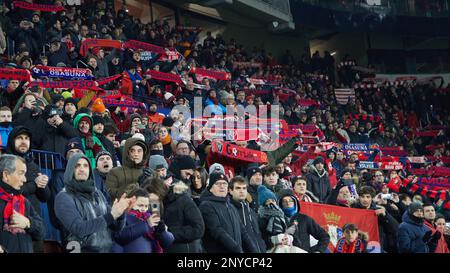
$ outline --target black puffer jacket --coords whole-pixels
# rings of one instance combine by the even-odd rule
[[[43,189],[36,186],[35,180],[38,175],[41,171],[38,165],[34,161],[29,151],[24,154],[17,152],[15,148],[15,139],[20,135],[24,133],[30,135],[30,142],[34,141],[33,140],[32,134],[29,129],[23,126],[16,126],[11,132],[8,139],[7,149],[7,153],[19,156],[25,159],[27,168],[26,177],[27,181],[21,189],[22,193],[31,203],[38,214],[41,215],[41,211],[40,202],[47,202],[51,197],[51,192],[48,185]]]
[[[42,131],[46,133],[41,134],[41,139],[37,142],[41,144],[39,148],[41,150],[49,151],[59,153],[64,156],[65,151],[65,147],[69,139],[79,136],[77,132],[68,122],[64,121],[56,128],[46,123],[45,127]]]
[[[293,245],[303,249],[308,252],[324,252],[329,244],[330,237],[326,231],[311,218],[309,216],[302,214],[298,213],[290,219],[289,226],[293,225],[295,220],[298,223],[296,227],[295,232],[293,235],[294,240]],[[316,246],[311,247],[310,242],[310,235],[319,241]]]
[[[244,248],[245,249],[252,253],[256,253],[257,249],[240,220],[239,214],[234,206],[230,202],[228,197],[216,197],[207,189],[201,196],[200,210],[204,219],[206,228],[205,235],[203,238],[203,245],[208,253],[243,253]]]
[[[262,236],[260,228],[258,222],[258,216],[256,212],[252,209],[250,207],[249,203],[246,201],[239,202],[231,199],[231,202],[237,209],[242,223],[246,229],[248,234],[251,239],[255,244],[258,250],[258,253],[264,253],[267,251],[267,247]]]
[[[327,201],[328,197],[331,193],[331,185],[327,173],[324,169],[322,174],[320,174],[314,166],[311,166],[310,172],[306,175],[307,185],[307,189],[313,193],[313,194],[319,198],[320,203],[324,203]]]
[[[174,243],[164,251],[171,253],[199,253],[203,252],[203,248],[201,244],[201,238],[203,237],[205,230],[204,222],[200,211],[196,204],[190,197],[188,193],[188,186],[181,182],[176,182],[172,187],[168,195],[164,201],[164,211],[163,218],[170,232],[174,235],[175,239]]]

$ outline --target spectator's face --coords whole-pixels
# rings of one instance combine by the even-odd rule
[[[435,210],[433,206],[427,206],[425,207],[424,208],[424,212],[423,210],[424,216],[424,218],[429,221],[431,221],[435,219],[436,218],[436,214]]]
[[[37,23],[39,23],[40,19],[40,17],[39,16],[35,14],[34,16],[33,14],[32,21],[32,22],[36,24]]]
[[[142,162],[144,154],[143,148],[142,147],[138,145],[135,145],[131,147],[129,151],[129,156],[130,160],[134,162],[135,164],[139,164]]]
[[[89,65],[95,69],[97,66],[97,60],[94,58],[90,58],[88,62]]]
[[[230,189],[230,194],[235,201],[244,201],[246,198],[248,192],[247,191],[247,187],[246,183],[236,183],[233,185],[233,189]]]
[[[76,110],[76,108],[74,104],[72,103],[67,103],[64,108],[66,113],[70,115],[71,115],[75,114]]]
[[[86,26],[82,26],[80,32],[80,34],[82,37],[86,37],[89,31],[88,27]]]
[[[350,160],[352,162],[356,162],[358,159],[358,155],[356,154],[352,154]]]
[[[95,133],[100,134],[102,134],[104,129],[104,125],[101,123],[97,123],[99,124],[94,125],[93,129]]]
[[[263,177],[261,173],[259,172],[255,173],[250,179],[249,184],[252,185],[261,185],[262,183]]]
[[[163,146],[162,143],[156,143],[158,144],[154,144],[151,148],[151,150],[163,150]]]
[[[356,171],[356,163],[348,163],[347,168],[351,170],[352,171]]]
[[[192,169],[187,169],[183,170],[180,170],[180,175],[183,180],[189,180],[194,173],[194,170]]]
[[[424,213],[423,209],[420,209],[416,210],[413,214],[415,217],[420,218],[424,218]]]
[[[138,211],[142,213],[148,212],[149,208],[150,200],[149,202],[149,197],[144,197],[140,196],[142,197],[137,197],[135,204],[132,209]]]
[[[89,133],[90,127],[90,126],[89,122],[88,122],[84,120],[82,120],[81,122],[80,120],[78,127],[79,131],[85,134]]]
[[[346,229],[344,233],[345,239],[349,242],[351,243],[355,241],[358,237],[358,235],[359,235],[357,230],[352,230],[354,231],[347,229]]]
[[[67,151],[66,155],[66,159],[68,160],[74,155],[78,153],[83,153],[83,151],[79,149],[69,149],[71,150]]]
[[[75,180],[80,181],[78,182],[83,182],[88,180],[90,172],[89,168],[89,164],[87,160],[84,158],[80,158],[77,163],[75,167],[75,173],[74,171]]]
[[[284,163],[282,163],[278,164],[275,168],[277,173],[279,174],[283,174],[284,172]]]
[[[305,180],[304,180],[301,179],[296,181],[294,187],[294,191],[298,194],[302,195],[306,193],[307,189],[307,184]]]
[[[100,172],[104,174],[109,173],[109,172],[113,167],[113,163],[112,158],[108,155],[101,155],[97,161],[97,168]]]
[[[116,134],[112,133],[110,133],[106,135],[106,138],[112,142],[114,143],[116,140]]]
[[[337,200],[349,200],[351,198],[351,194],[349,190],[348,186],[343,186],[345,187],[342,187],[339,191],[338,195]]]
[[[283,163],[287,164],[291,164],[292,160],[292,154],[289,154],[283,161]]]
[[[177,150],[176,151],[177,155],[189,155],[189,147],[187,143],[182,143],[177,146]]]
[[[23,106],[26,108],[31,109],[36,105],[36,99],[33,95],[29,95],[25,97],[24,100]]]
[[[7,110],[5,111],[0,111],[0,122],[12,122],[12,115],[11,111]]]
[[[444,218],[439,218],[435,220],[435,224],[438,231],[439,230],[442,234],[446,228],[446,222]]]
[[[62,100],[58,101],[54,104],[58,107],[58,108],[62,110],[64,107],[64,101]]]
[[[349,172],[345,172],[345,174],[341,177],[344,179],[352,179],[352,174]]]
[[[337,152],[337,160],[343,160],[344,157],[343,152]]]
[[[150,112],[155,113],[157,110],[157,105],[156,104],[152,104],[150,107]]]
[[[14,141],[15,145],[15,150],[18,152],[23,154],[27,152],[30,148],[30,138],[28,134],[21,134],[17,136]]]
[[[365,208],[369,208],[372,202],[372,198],[370,194],[363,194],[359,196],[359,200],[361,205]]]
[[[293,197],[287,196],[282,198],[282,203],[281,201],[282,208],[291,208],[295,206],[295,201],[291,198]]]
[[[3,176],[3,181],[7,184],[9,185],[16,190],[20,190],[26,181],[26,177],[25,176],[27,169],[25,164],[19,160],[16,160],[15,167],[15,171],[12,173],[7,172],[9,171],[4,171]]]
[[[216,98],[216,92],[214,91],[210,91],[209,97],[212,98]]]
[[[161,139],[166,137],[168,136],[168,132],[166,128],[160,128],[159,132],[159,136]]]
[[[139,62],[141,60],[141,56],[139,52],[134,52],[133,55],[133,60],[136,60],[134,61]]]
[[[137,126],[141,124],[141,119],[139,118],[134,118],[132,122],[132,127],[137,128]]]
[[[167,169],[165,168],[158,168],[160,169],[156,169],[155,171],[158,175],[161,178],[165,178],[167,175]]]
[[[193,183],[193,187],[198,190],[199,189],[202,187],[201,174],[200,172],[196,171],[194,173]]]
[[[268,174],[264,176],[264,181],[267,185],[272,186],[276,185],[278,181],[278,175],[275,171],[273,172]]]
[[[215,182],[211,188],[210,191],[214,196],[221,197],[226,197],[228,193],[228,182],[224,180],[219,180]]]
[[[245,99],[245,93],[243,92],[239,92],[237,95],[237,99],[240,101],[244,101]]]
[[[314,165],[315,167],[318,171],[322,171],[324,168],[324,164],[320,162],[321,163],[318,163]]]
[[[384,177],[383,173],[382,173],[378,171],[375,174],[375,181],[378,183],[383,183],[384,181]]]
[[[17,88],[19,85],[19,81],[17,80],[10,80],[8,84],[8,88],[11,90],[13,90],[17,89]]]
[[[356,126],[355,125],[351,125],[349,128],[350,132],[355,133],[356,131]]]

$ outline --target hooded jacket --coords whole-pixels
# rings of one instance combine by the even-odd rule
[[[74,120],[74,125],[73,125],[76,130],[79,131],[78,126],[81,119],[81,118],[86,117],[90,119],[91,125],[89,129],[89,133],[91,134],[93,139],[94,145],[99,145],[101,148],[101,150],[105,150],[105,149],[102,143],[93,130],[93,121],[92,117],[87,114],[83,113],[81,113],[76,116]],[[86,147],[86,137],[84,137],[80,132],[80,137],[82,142],[82,146],[85,154],[89,160],[92,167],[95,168],[96,164],[95,157],[96,156],[93,150]]]
[[[65,151],[65,147],[69,139],[79,136],[77,132],[68,122],[64,121],[56,128],[50,125],[46,122],[43,129],[45,133],[41,135],[39,142],[41,144],[39,148],[42,150],[54,152],[64,155]]]
[[[204,251],[201,243],[201,239],[205,232],[205,225],[200,211],[196,204],[189,196],[189,189],[187,185],[181,181],[172,185],[167,196],[164,200],[164,208],[165,210],[163,215],[164,221],[168,227],[170,232],[174,235],[175,239],[174,243],[166,249],[165,249],[167,253],[200,253]]]
[[[264,253],[268,250],[265,242],[262,236],[258,221],[258,216],[256,212],[252,209],[251,209],[249,204],[246,200],[239,202],[232,199],[231,202],[237,209],[242,223],[246,229],[249,236],[254,243],[255,241],[255,246],[257,247],[258,253]]]
[[[122,156],[122,166],[113,168],[106,177],[106,185],[112,201],[116,198],[120,198],[121,195],[131,189],[139,186],[138,181],[139,177],[143,174],[144,167],[148,161],[149,155],[149,150],[145,142],[139,139],[133,138],[129,138],[125,143]],[[140,164],[136,164],[130,159],[129,154],[131,147],[136,145],[140,145],[143,149],[143,159]]]
[[[206,230],[203,239],[203,243],[207,253],[243,253],[244,248],[251,253],[256,253],[257,249],[253,242],[249,236],[245,227],[241,222],[238,211],[230,202],[228,197],[220,197],[214,196],[208,189],[202,193],[200,207],[205,224]]]
[[[282,209],[282,199],[287,196],[291,197],[294,201],[297,212],[289,218],[288,228],[295,225],[295,231],[292,235],[294,239],[293,241],[293,245],[309,252],[325,252],[330,241],[330,237],[328,233],[318,224],[310,217],[306,215],[300,213],[300,204],[297,200],[297,198],[293,195],[291,191],[284,191],[279,194],[279,205]],[[310,241],[310,236],[314,237],[318,242],[315,246],[311,246]]]
[[[316,166],[311,165],[310,171],[306,176],[307,183],[307,187],[313,194],[319,198],[320,203],[324,203],[327,199],[331,192],[331,187],[330,182],[328,176],[328,174],[325,169],[324,169],[322,174],[319,174],[318,170],[314,167]]]
[[[111,209],[102,193],[96,188],[94,179],[92,165],[89,166],[89,177],[87,181],[83,182],[79,182],[75,180],[74,175],[76,165],[79,159],[83,158],[89,160],[84,154],[75,154],[69,159],[64,176],[64,180],[65,188],[55,197],[55,214],[61,224],[64,244],[74,241],[80,243],[81,252],[109,252],[111,248],[112,244],[111,234],[109,228],[113,231],[120,231],[125,224],[123,215],[115,221],[111,213]],[[93,192],[82,192],[77,189],[77,183],[90,183],[94,188]]]
[[[17,152],[15,148],[15,139],[21,134],[28,134],[30,137],[30,146],[32,141],[32,135],[31,131],[27,128],[23,126],[16,126],[11,132],[8,141],[7,146],[6,153],[15,155],[24,158],[26,162],[27,171],[25,175],[27,181],[21,189],[22,193],[32,204],[35,210],[41,215],[41,211],[40,202],[47,202],[51,196],[51,192],[48,185],[43,189],[36,186],[35,180],[39,173],[41,172],[39,167],[34,161],[30,151],[32,147],[24,154]]]
[[[424,242],[423,238],[425,234],[431,230],[423,223],[418,223],[413,220],[407,210],[402,217],[402,222],[398,229],[398,251],[401,253],[429,253],[435,251],[430,251],[429,246]]]

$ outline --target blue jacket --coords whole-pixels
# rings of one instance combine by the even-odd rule
[[[430,251],[429,247],[423,240],[424,234],[430,230],[422,223],[420,224],[413,221],[410,217],[407,211],[402,216],[402,222],[399,227],[398,232],[398,251],[401,253],[429,253]]]
[[[114,241],[111,252],[116,253],[152,253],[156,242],[149,239],[145,236],[146,233],[153,230],[148,224],[148,223],[139,219],[135,216],[131,214],[127,213],[126,218],[126,224],[124,228],[119,232],[114,233],[113,236]],[[173,243],[174,239],[173,234],[167,231],[164,231],[159,234],[155,235],[162,248],[165,249]]]
[[[11,125],[10,126],[5,128],[6,127],[0,127],[0,137],[1,143],[0,141],[0,146],[2,146],[6,148],[8,140],[9,135],[11,132],[13,128]]]

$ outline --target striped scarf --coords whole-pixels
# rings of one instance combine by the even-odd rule
[[[0,200],[6,201],[6,205],[3,212],[3,220],[4,224],[3,229],[13,234],[21,233],[25,233],[24,229],[20,228],[14,228],[10,227],[11,219],[13,214],[13,210],[20,214],[25,215],[25,197],[20,194],[14,195],[7,192],[2,188],[0,186]]]
[[[341,238],[337,243],[335,250],[335,253],[363,253],[364,251],[364,245],[360,239],[358,239],[351,243],[348,243],[345,238]]]

